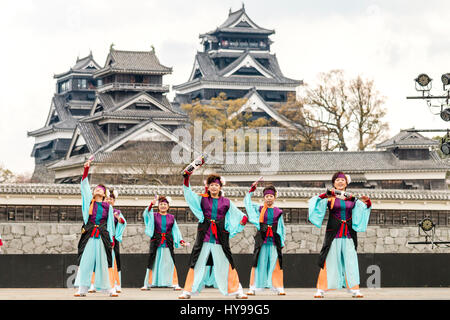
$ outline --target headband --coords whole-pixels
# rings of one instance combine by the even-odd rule
[[[101,188],[105,193],[106,195],[106,188],[105,187],[101,185],[97,185],[96,188]]]
[[[342,178],[346,180],[347,184],[350,184],[351,182],[351,180],[350,175],[341,173],[335,178]]]
[[[210,182],[210,185],[212,183],[216,183],[220,185],[221,187],[223,184],[221,180],[222,179],[215,179],[215,180]]]
[[[266,190],[263,192],[263,194],[264,196],[268,194],[272,194],[272,195],[276,196],[276,192],[274,190],[270,189]]]
[[[171,198],[169,197],[165,197],[165,199],[159,200],[159,203],[166,202],[168,204],[170,204]]]
[[[347,180],[347,176],[345,174],[342,173],[338,174],[339,175],[335,178],[342,178],[346,180]]]

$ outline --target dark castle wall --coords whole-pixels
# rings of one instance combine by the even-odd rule
[[[450,265],[450,254],[358,254],[361,287],[450,287],[450,278],[448,274],[448,265]],[[76,274],[76,255],[36,255],[0,255],[0,288],[63,288],[72,287]],[[284,284],[286,288],[311,288],[315,287],[319,270],[316,264],[318,255],[314,254],[285,254],[283,258],[284,270]],[[122,288],[140,288],[143,284],[146,269],[147,254],[122,254]],[[236,254],[234,257],[241,283],[244,288],[248,288],[252,256],[248,254]],[[183,286],[187,274],[189,255],[185,254],[176,254],[176,263],[180,285]]]

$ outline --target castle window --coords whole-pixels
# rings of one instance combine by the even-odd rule
[[[135,107],[136,110],[151,110],[151,106],[147,104],[136,104]]]
[[[195,69],[197,70],[195,71],[193,79],[201,78],[202,76],[202,75],[199,69]]]
[[[69,109],[70,112],[72,116],[85,116],[89,115],[90,111],[91,110],[83,109]]]
[[[59,88],[58,92],[60,93],[65,92],[69,90],[69,81],[64,81],[59,84]]]
[[[251,28],[251,26],[248,22],[244,21],[240,21],[235,27],[242,28]]]
[[[249,43],[249,47],[252,48],[258,48],[258,42],[253,40],[250,40]]]
[[[95,110],[94,113],[100,112],[104,110],[103,106],[99,104],[99,106],[98,104]]]
[[[236,71],[233,75],[251,76],[263,76],[258,70],[253,67],[241,67],[240,69]]]

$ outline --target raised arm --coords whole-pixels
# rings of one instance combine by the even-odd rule
[[[250,198],[254,195],[253,194],[256,189],[259,182],[262,181],[263,177],[260,177],[258,180],[253,183],[252,183],[251,187],[249,191],[244,198],[244,204],[248,218],[249,221],[256,226],[259,231],[260,226],[259,221],[259,205],[252,202]]]
[[[151,238],[153,236],[154,230],[154,216],[152,206],[154,205],[153,200],[150,205],[144,209],[143,215],[145,226],[145,234]]]
[[[190,174],[186,174],[184,177],[183,187],[183,191],[185,199],[189,207],[195,216],[196,216],[200,223],[202,223],[204,219],[203,210],[202,212],[201,203],[201,196],[192,191],[189,181]]]
[[[259,231],[260,226],[259,221],[259,214],[260,216],[259,209],[259,205],[252,202],[251,198],[253,194],[254,193],[250,190],[246,195],[244,198],[244,204],[248,218],[249,222],[255,225]]]
[[[89,210],[93,196],[92,197],[92,192],[90,188],[88,177],[89,170],[90,166],[90,161],[87,161],[84,165],[84,170],[81,182],[81,186],[82,206],[82,211],[84,223],[88,223],[87,222],[89,218]]]

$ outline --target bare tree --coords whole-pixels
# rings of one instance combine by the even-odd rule
[[[358,141],[357,150],[365,150],[383,138],[388,126],[382,119],[387,114],[383,106],[385,99],[374,88],[374,81],[364,80],[359,76],[355,79],[347,80],[342,70],[332,70],[328,72],[319,74],[317,87],[306,88],[305,93],[301,100],[304,107],[303,116],[307,124],[321,133],[322,141],[322,149],[327,150],[341,150],[345,151],[349,150],[348,139],[356,136]]]
[[[375,90],[373,80],[364,80],[359,76],[349,82],[349,98],[348,102],[352,113],[352,121],[356,130],[356,136],[358,140],[358,150],[364,150],[368,147],[372,146],[385,137],[385,134],[389,128],[387,123],[383,122],[382,119],[386,114],[386,110],[382,106],[385,101],[385,97],[380,96],[379,92]]]
[[[348,100],[347,85],[344,78],[344,74],[342,70],[333,70],[327,73],[320,73],[318,77],[318,84],[316,88],[306,88],[306,94],[302,100],[303,104],[307,107],[305,111],[305,116],[312,124],[312,126],[324,133],[324,150],[333,150],[338,149],[346,151],[348,150],[345,133],[349,130],[352,114],[350,108],[348,108]]]
[[[317,130],[309,119],[310,119],[308,112],[305,108],[303,101],[297,100],[295,94],[289,94],[286,102],[280,105],[279,112],[291,122],[296,124],[296,128],[285,128],[285,131],[288,137],[286,144],[286,151],[307,151],[320,150],[320,136],[322,135],[319,130]]]

